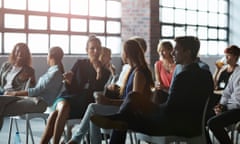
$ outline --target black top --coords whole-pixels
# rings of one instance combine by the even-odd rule
[[[224,71],[222,71],[219,77],[217,84],[217,90],[222,90],[226,88],[229,78],[233,72],[232,70],[232,72],[228,72],[226,68]]]
[[[66,90],[57,98],[59,99],[63,99],[67,100],[70,104],[71,107],[70,118],[81,118],[83,115],[89,103],[95,102],[94,101],[93,94],[94,91],[103,91],[105,83],[107,82],[110,75],[111,74],[109,70],[103,67],[101,67],[102,74],[100,79],[96,80],[97,73],[96,72],[93,66],[88,59],[80,59],[75,63],[71,70],[74,73],[71,84],[69,85],[66,84]]]

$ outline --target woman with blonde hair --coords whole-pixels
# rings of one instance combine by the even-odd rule
[[[109,69],[109,72],[110,70],[112,76],[115,76],[116,74],[116,68],[111,62],[111,53],[112,55],[111,49],[110,49],[106,47],[102,47],[101,53],[99,57],[100,62],[102,63],[105,68]]]
[[[162,41],[164,42],[159,42],[158,46],[157,51],[159,55],[159,60],[155,62],[154,71],[155,69],[155,77],[156,81],[155,82],[155,86],[154,101],[157,103],[163,103],[167,100],[169,88],[170,88],[171,82],[175,68],[175,66],[176,66],[174,62],[173,57],[171,54],[173,50],[173,47],[170,41]]]

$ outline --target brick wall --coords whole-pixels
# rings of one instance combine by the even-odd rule
[[[134,36],[138,36],[142,37],[146,40],[148,48],[146,53],[145,55],[147,60],[151,67],[152,67],[158,56],[156,52],[156,50],[158,42],[160,36],[159,19],[159,1],[157,0],[122,0],[122,37],[123,41],[126,41],[129,37]]]

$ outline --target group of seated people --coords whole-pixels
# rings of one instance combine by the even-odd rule
[[[4,96],[0,96],[0,129],[3,122],[3,117],[28,113],[44,112],[47,107],[51,107],[52,111],[49,118],[41,139],[41,144],[46,144],[52,139],[53,144],[59,144],[65,124],[68,119],[81,118],[81,122],[78,129],[67,143],[72,144],[78,144],[88,132],[91,144],[100,144],[102,139],[100,128],[113,129],[110,140],[110,144],[121,144],[125,143],[126,133],[128,129],[146,134],[163,136],[172,135],[190,137],[196,136],[201,134],[203,109],[208,98],[214,96],[215,100],[211,101],[213,110],[209,114],[208,126],[221,144],[231,144],[232,142],[228,136],[224,128],[229,125],[240,121],[240,115],[237,116],[240,110],[240,96],[239,94],[240,86],[238,82],[240,78],[240,69],[237,63],[240,53],[240,49],[234,45],[225,49],[226,63],[223,67],[216,64],[216,72],[212,75],[207,64],[201,61],[198,55],[200,47],[200,42],[198,38],[193,36],[183,36],[174,38],[175,46],[169,41],[160,42],[157,49],[159,57],[154,66],[154,70],[155,82],[144,55],[147,48],[145,40],[139,37],[132,37],[125,41],[123,45],[121,57],[124,65],[116,83],[116,68],[111,62],[111,50],[102,46],[100,40],[96,35],[90,36],[86,44],[86,51],[89,58],[78,59],[74,64],[70,71],[64,72],[62,61],[64,54],[61,47],[54,47],[50,48],[47,58],[48,70],[36,82],[35,77],[34,70],[31,66],[31,54],[27,45],[23,43],[19,43],[15,45],[8,61],[2,64],[0,72],[0,93]],[[27,83],[30,79],[30,85],[26,88]]]

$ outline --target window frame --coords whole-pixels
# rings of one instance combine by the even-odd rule
[[[226,2],[226,5],[227,11],[222,13],[218,11],[216,12],[211,12],[208,8],[206,11],[198,9],[198,4],[202,0],[196,0],[198,3],[196,3],[196,8],[194,9],[188,8],[187,5],[188,0],[185,0],[185,7],[181,8],[175,6],[175,1],[178,1],[176,0],[171,0],[171,4],[167,6],[162,5],[162,1],[160,0],[159,1],[159,11],[160,31],[160,39],[163,40],[173,40],[176,36],[180,36],[176,34],[175,30],[178,26],[183,28],[185,33],[184,35],[188,35],[187,32],[188,27],[191,27],[196,28],[196,34],[192,36],[199,36],[198,32],[199,32],[201,28],[206,28],[207,32],[206,37],[199,37],[200,40],[202,45],[204,45],[204,43],[208,43],[205,46],[201,46],[205,48],[205,51],[201,53],[201,48],[199,54],[202,56],[207,56],[222,55],[224,54],[224,50],[229,44],[229,7],[230,3],[229,0],[216,0],[216,2]],[[217,22],[217,26],[213,26],[209,24],[209,20],[207,25],[197,23],[199,22],[198,21],[198,16],[196,19],[196,23],[194,24],[188,24],[187,21],[187,13],[188,11],[195,12],[197,16],[200,12],[205,13],[209,15],[213,13],[219,15],[224,15],[227,17],[226,26],[220,26]],[[185,18],[186,18],[184,23],[177,23],[173,21],[175,21],[175,11],[177,10],[181,10],[185,12]],[[171,20],[171,15],[169,16],[170,18],[169,22],[165,22],[163,20],[162,15],[164,15],[165,14],[161,11],[165,8],[169,9],[173,11],[173,16],[172,20],[173,22],[170,22]],[[172,35],[166,36],[163,35],[164,31],[163,29],[165,25],[166,26],[172,27]],[[208,46],[210,46],[212,42],[215,42],[219,45],[215,48],[216,50],[215,55],[213,51],[211,54],[211,48]],[[216,38],[211,38],[209,32],[212,30],[217,30],[217,34]],[[224,38],[220,38],[221,34]],[[223,35],[226,31],[225,35],[224,37]],[[209,1],[206,2],[209,4]]]
[[[53,35],[66,35],[69,37],[68,40],[68,46],[67,51],[64,51],[65,54],[72,55],[86,54],[86,52],[74,53],[71,50],[71,36],[88,36],[94,34],[95,34],[102,39],[105,41],[101,41],[103,46],[107,46],[108,48],[107,39],[109,37],[115,37],[119,39],[120,42],[121,40],[121,31],[118,33],[108,33],[107,30],[107,21],[120,23],[120,30],[121,28],[121,17],[117,18],[107,17],[107,10],[111,8],[107,8],[107,2],[110,1],[114,1],[119,2],[121,7],[121,1],[119,0],[104,0],[105,4],[105,16],[90,16],[89,13],[89,8],[90,6],[88,5],[88,15],[73,14],[72,15],[70,11],[71,5],[71,0],[69,0],[69,12],[67,13],[54,13],[50,12],[50,6],[51,0],[47,0],[48,2],[48,10],[47,12],[43,11],[38,11],[28,10],[28,6],[29,0],[26,0],[26,9],[22,10],[23,9],[16,9],[4,8],[4,0],[0,0],[1,4],[0,11],[0,18],[2,22],[1,24],[0,22],[0,30],[1,40],[2,40],[0,53],[3,55],[5,54],[9,54],[4,46],[5,46],[4,42],[4,38],[6,33],[21,33],[26,34],[26,43],[29,44],[29,35],[34,34],[43,34],[48,36],[48,48],[46,49],[49,49],[51,45],[50,36]],[[4,22],[5,18],[4,15],[7,14],[19,14],[24,16],[24,28],[9,28],[5,27]],[[29,16],[42,16],[47,17],[47,29],[30,29],[28,26],[29,20]],[[51,23],[50,19],[53,17],[66,18],[67,20],[67,30],[52,30],[50,27]],[[71,30],[71,19],[81,19],[86,20],[87,25],[86,26],[86,31],[77,31]],[[90,32],[90,28],[89,25],[91,20],[98,20],[103,21],[104,24],[103,31],[98,33],[92,32]],[[44,52],[38,53],[32,52],[32,54],[42,55],[43,54],[47,54],[47,51],[42,51]],[[120,47],[119,45],[119,50],[115,50],[116,54],[120,54]],[[85,45],[80,47],[82,48],[83,46],[85,50]],[[89,4],[90,0],[88,0],[88,4]],[[31,48],[30,46],[30,50],[31,52]],[[113,49],[117,47],[112,48]]]

